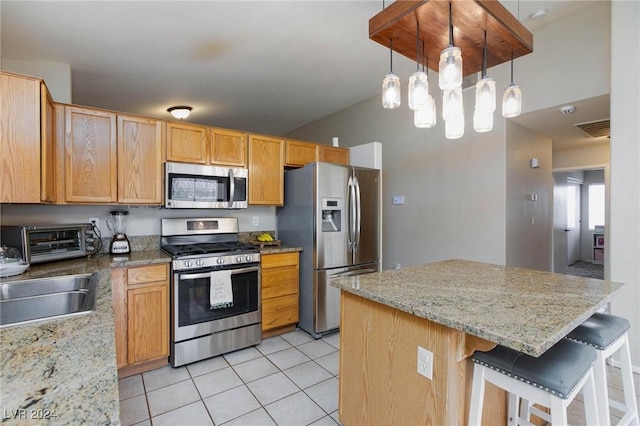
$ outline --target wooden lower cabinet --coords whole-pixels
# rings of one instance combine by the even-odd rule
[[[263,338],[293,330],[299,318],[299,252],[288,252],[284,253],[262,254],[261,259],[262,333]]]
[[[112,269],[112,287],[116,343],[116,355],[119,379],[128,376],[160,367],[168,363],[169,347],[169,270],[167,264],[160,264],[137,267]]]

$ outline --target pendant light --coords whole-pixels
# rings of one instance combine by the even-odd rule
[[[414,111],[414,125],[419,128],[431,128],[435,126],[436,122],[436,107],[434,98],[428,93],[428,85],[427,87],[427,102],[424,107],[421,108]],[[423,70],[427,76],[428,74],[428,58],[425,54],[425,46],[423,41],[422,46]]]
[[[397,75],[393,74],[392,65],[392,61],[393,49],[392,44],[393,40],[390,38],[390,73],[384,77],[382,85],[382,104],[384,109],[395,109],[399,107],[401,103],[401,97],[400,80]]]
[[[441,53],[439,65],[439,86],[441,90],[453,90],[462,85],[462,77],[463,75],[461,49],[457,47],[454,47],[453,38],[452,11],[452,5],[449,1],[449,46],[442,51]]]
[[[423,108],[427,106],[429,94],[428,89],[428,77],[426,73],[420,70],[420,29],[419,22],[417,22],[416,43],[416,72],[412,73],[409,79],[408,90],[408,104],[410,109],[415,111]]]
[[[502,112],[503,117],[507,118],[511,118],[519,116],[521,112],[522,98],[522,92],[519,86],[514,84],[513,79],[513,53],[512,51],[511,64],[511,81],[509,86],[505,90],[503,95]]]
[[[445,137],[448,139],[457,139],[463,136],[465,124],[463,103],[462,88],[460,87],[454,90],[447,90],[443,91],[443,118],[445,122]]]
[[[484,36],[483,56],[482,65],[482,78],[476,83],[476,99],[474,115],[474,130],[477,132],[487,132],[493,130],[493,116],[496,106],[496,102],[495,83],[493,79],[486,76],[487,37],[485,29]]]

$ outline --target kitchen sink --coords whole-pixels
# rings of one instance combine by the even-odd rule
[[[95,307],[98,280],[96,274],[78,274],[63,276],[0,282],[0,328],[90,313]]]

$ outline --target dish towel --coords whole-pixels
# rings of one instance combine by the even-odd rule
[[[225,308],[233,306],[233,295],[231,279],[231,270],[224,270],[222,271],[212,271],[210,274],[210,309],[214,309]]]

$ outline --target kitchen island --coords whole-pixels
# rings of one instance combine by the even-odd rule
[[[476,350],[489,350],[499,344],[537,357],[542,354],[593,313],[605,306],[623,285],[613,282],[461,260],[450,260],[396,270],[392,270],[332,280],[332,285],[341,289],[341,313],[339,411],[340,421],[347,426],[362,424],[413,424],[458,425],[466,424],[473,366],[468,357]],[[505,417],[505,394],[492,386],[487,386],[483,423],[494,424]],[[433,353],[432,380],[417,373],[418,346]]]

